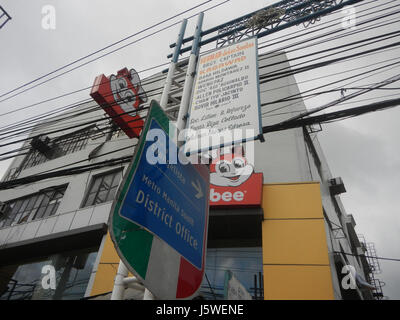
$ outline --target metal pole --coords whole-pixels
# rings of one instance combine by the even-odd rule
[[[123,300],[124,296],[125,287],[124,283],[124,279],[128,276],[128,270],[122,261],[120,260],[117,273],[115,279],[114,286],[111,297],[111,300]]]
[[[177,45],[174,51],[173,57],[171,62],[162,94],[160,101],[160,106],[165,109],[168,102],[168,97],[170,90],[178,58],[187,24],[187,19],[184,19],[182,22],[180,31],[178,35],[177,41]],[[120,260],[116,277],[115,278],[114,287],[112,293],[111,300],[122,300],[124,297],[124,293],[127,286],[129,286],[137,289],[141,286],[138,281],[135,277],[128,278],[128,270],[122,261]],[[146,288],[144,288],[144,293],[143,300],[155,300],[154,295]]]
[[[171,90],[171,87],[179,55],[179,52],[181,48],[183,39],[187,24],[187,19],[184,19],[182,22],[180,31],[177,38],[176,44],[177,44],[174,50],[173,56],[169,67],[165,85],[164,86],[160,101],[160,105],[165,111],[168,102],[169,94]],[[157,298],[146,288],[145,288],[143,300],[154,300]]]
[[[196,70],[196,66],[199,50],[199,45],[201,38],[201,32],[204,14],[202,11],[198,16],[198,19],[193,41],[191,54],[190,55],[189,60],[182,97],[177,120],[177,126],[178,132],[185,128],[188,109],[190,102],[191,94]]]
[[[183,39],[187,24],[187,19],[183,19],[181,27],[176,43],[177,44],[174,50],[173,56],[169,67],[164,87],[160,101],[160,105],[164,110],[166,107],[168,102],[169,94],[171,90],[171,87],[179,55],[179,52],[181,48]]]

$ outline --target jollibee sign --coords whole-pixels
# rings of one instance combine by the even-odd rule
[[[147,101],[147,97],[141,85],[139,76],[135,70],[124,68],[115,75],[107,77],[103,74],[96,77],[90,94],[93,99],[111,116],[113,120],[125,133],[129,138],[139,137],[144,123],[144,121],[137,110],[141,104]]]
[[[242,147],[236,147],[224,153],[225,149],[221,149],[213,160],[210,167],[210,206],[258,206],[261,204],[263,176],[263,173],[255,173],[253,165],[249,163],[246,158]]]

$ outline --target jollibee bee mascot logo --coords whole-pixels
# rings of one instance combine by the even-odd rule
[[[225,186],[234,187],[238,186],[242,184],[250,178],[254,171],[253,165],[249,163],[244,155],[243,148],[241,147],[235,147],[226,153],[220,154],[225,151],[223,149],[219,150],[214,154],[212,162],[210,166],[210,183],[217,186]]]
[[[147,102],[147,96],[141,85],[140,79],[138,74],[134,69],[128,70],[126,67],[118,72],[116,76],[111,74],[110,79],[110,84],[114,99],[123,110],[125,112],[132,116],[136,116],[136,110],[141,103]]]
[[[147,102],[147,96],[142,87],[138,73],[133,69],[124,68],[118,71],[117,75],[112,75],[107,77],[103,74],[96,77],[90,95],[104,110],[112,119],[125,133],[129,138],[139,137],[144,123],[143,118],[147,111],[139,108],[141,104]]]

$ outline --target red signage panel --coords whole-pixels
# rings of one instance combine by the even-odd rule
[[[247,181],[243,182],[240,186],[234,187],[227,187],[217,186],[210,184],[210,207],[217,206],[259,206],[261,203],[262,193],[263,173],[253,173],[251,177]]]
[[[255,173],[252,164],[249,163],[244,155],[243,147],[235,147],[232,151],[224,154],[219,154],[212,162],[210,169],[210,207],[223,206],[260,206],[262,197],[263,173]]]
[[[134,69],[129,70],[125,67],[116,74],[107,77],[103,74],[96,77],[90,95],[104,110],[112,119],[125,133],[129,138],[139,137],[141,131],[144,124],[144,121],[137,110],[141,104],[147,101],[147,97],[141,85],[139,76]]]

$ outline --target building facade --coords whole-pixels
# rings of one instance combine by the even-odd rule
[[[346,191],[341,179],[332,175],[317,139],[318,131],[313,126],[265,134],[265,142],[256,141],[242,146],[241,157],[252,156],[254,173],[262,175],[258,186],[259,200],[249,205],[234,203],[217,204],[211,199],[205,276],[198,296],[202,299],[227,299],[229,279],[233,279],[254,299],[374,299],[383,296],[379,288],[369,289],[361,283],[375,281],[373,263],[368,258],[367,244],[356,235],[354,218],[344,210],[339,195]],[[4,204],[0,221],[0,299],[79,299],[86,298],[109,299],[119,261],[107,230],[112,201],[129,163],[125,162],[71,175],[51,178],[0,190],[0,201]],[[14,160],[4,176],[2,182],[132,155],[137,138],[130,139],[116,128],[93,101],[79,106],[78,111],[92,111],[71,119],[67,113],[36,125],[30,137],[42,136],[25,143],[20,154]],[[289,76],[260,84],[263,126],[277,123],[306,110],[301,98],[290,104],[279,100],[299,93],[294,77]],[[290,68],[285,53],[275,53],[259,55],[259,74],[266,75],[282,68]],[[159,100],[166,74],[160,73],[141,81],[149,99]],[[175,117],[182,92],[177,90],[170,99],[167,111],[171,117]],[[127,298],[142,299],[143,289],[128,289]],[[349,270],[355,270],[355,276],[348,278]],[[235,165],[232,156],[229,163]]]

